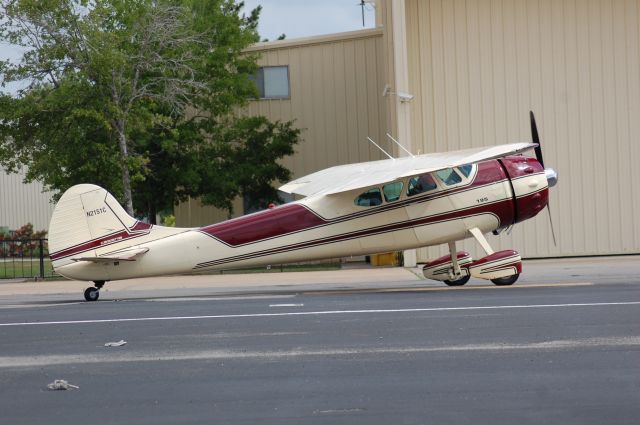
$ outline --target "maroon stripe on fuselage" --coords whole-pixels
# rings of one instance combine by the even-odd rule
[[[289,204],[272,209],[201,228],[200,231],[212,236],[229,245],[236,246],[290,233],[318,226],[327,222],[300,204]]]
[[[134,225],[132,228],[109,234],[102,237],[90,240],[67,248],[50,254],[50,259],[53,261],[101,247],[110,245],[122,241],[131,239],[149,234],[152,225],[138,221]]]
[[[134,226],[130,228],[130,231],[135,232],[147,230],[151,229],[154,226],[151,224],[145,223],[141,221],[137,221],[134,225]]]
[[[57,260],[72,255],[90,250],[113,243],[128,239],[136,235],[132,235],[125,231],[121,231],[116,233],[100,238],[89,241],[76,246],[59,251],[50,255],[51,260]]]
[[[485,214],[490,214],[495,216],[499,222],[498,227],[505,222],[510,222],[512,218],[511,207],[511,199],[506,199],[490,204],[485,204],[478,206],[420,218],[390,224],[341,234],[274,248],[211,261],[198,264],[193,268],[195,269],[217,265],[226,263],[282,253],[294,250],[302,249],[364,237],[432,224]]]

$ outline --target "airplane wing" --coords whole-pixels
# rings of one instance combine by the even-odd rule
[[[534,143],[515,143],[488,147],[474,148],[449,152],[425,154],[416,156],[343,165],[328,168],[299,178],[282,186],[278,189],[287,193],[293,193],[305,196],[320,194],[330,195],[355,189],[387,183],[397,179],[436,171],[457,166],[474,163],[520,153],[534,148],[538,145]]]
[[[96,257],[82,257],[72,258],[72,260],[77,262],[82,261],[92,262],[97,263],[105,263],[117,261],[135,261],[135,258],[149,251],[149,248],[135,248],[133,249],[128,249],[119,251]]]

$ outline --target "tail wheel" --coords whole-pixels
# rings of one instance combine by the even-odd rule
[[[500,286],[508,286],[514,284],[518,279],[520,274],[516,274],[514,275],[500,278],[492,279],[491,280],[495,285]]]
[[[445,280],[444,283],[449,286],[462,286],[466,284],[469,280],[471,275],[467,275],[455,280]]]
[[[84,297],[86,301],[97,301],[99,297],[99,291],[97,288],[93,287],[88,287],[84,292]]]

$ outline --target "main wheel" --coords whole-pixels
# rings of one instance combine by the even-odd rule
[[[445,280],[444,283],[449,286],[462,286],[466,284],[469,280],[471,275],[467,275],[455,280]]]
[[[516,274],[514,275],[500,278],[492,279],[491,280],[495,285],[500,286],[508,286],[514,284],[518,279],[520,274]]]
[[[99,291],[97,288],[93,287],[88,287],[84,292],[84,297],[86,301],[97,301],[99,297]]]

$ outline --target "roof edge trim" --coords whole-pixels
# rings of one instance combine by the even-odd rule
[[[382,36],[383,32],[382,28],[373,28],[369,29],[360,30],[336,33],[300,38],[296,38],[257,43],[243,50],[243,52],[255,52],[305,46],[310,45],[322,44],[356,39],[367,38]]]

